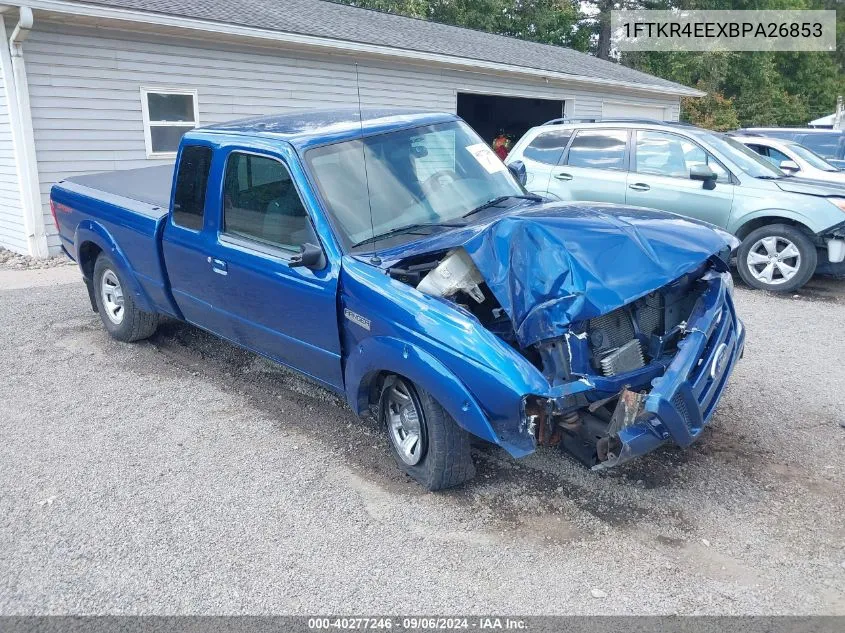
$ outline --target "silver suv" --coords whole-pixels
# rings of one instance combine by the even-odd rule
[[[803,286],[816,271],[845,276],[845,185],[828,184],[792,177],[731,137],[687,125],[645,120],[556,120],[529,130],[508,155],[506,162],[515,172],[525,168],[528,191],[564,201],[596,201],[655,208],[702,220],[732,232],[742,241],[737,253],[737,267],[744,281],[752,287],[787,292]]]

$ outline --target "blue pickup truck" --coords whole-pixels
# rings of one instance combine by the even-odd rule
[[[710,419],[744,346],[744,326],[735,313],[728,263],[737,240],[723,231],[668,213],[612,205],[551,202],[525,192],[519,173],[511,173],[471,128],[453,114],[433,112],[367,109],[300,112],[206,127],[184,135],[174,167],[156,167],[69,178],[52,187],[51,204],[65,252],[79,264],[94,308],[111,336],[133,342],[153,335],[161,316],[183,320],[295,370],[342,395],[358,415],[375,415],[383,424],[394,459],[402,470],[432,491],[457,485],[472,478],[471,437],[498,445],[517,458],[543,445],[559,446],[593,469],[615,466],[669,442],[689,446]]]

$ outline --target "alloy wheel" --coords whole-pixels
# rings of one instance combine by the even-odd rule
[[[787,283],[797,274],[801,266],[801,255],[797,246],[787,238],[780,236],[767,236],[756,241],[748,252],[747,265],[749,272],[760,282],[767,285],[775,286]]]

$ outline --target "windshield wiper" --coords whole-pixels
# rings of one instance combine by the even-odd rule
[[[770,175],[758,175],[760,176],[755,176],[755,178],[765,180],[776,180],[784,178],[786,176]]]
[[[371,237],[365,239],[352,245],[353,249],[375,241],[381,240],[388,237],[399,234],[412,232],[417,229],[435,227],[464,227],[465,223],[443,222],[431,222],[427,223],[416,223],[392,229],[384,233]]]
[[[475,208],[462,216],[462,217],[466,218],[486,209],[497,206],[506,200],[511,199],[519,199],[530,200],[538,202],[542,200],[541,196],[531,195],[505,195],[494,198]]]

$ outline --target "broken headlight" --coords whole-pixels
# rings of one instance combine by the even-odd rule
[[[728,271],[721,274],[722,279],[726,287],[728,294],[733,298],[735,290],[735,285],[733,277],[730,271]]]

